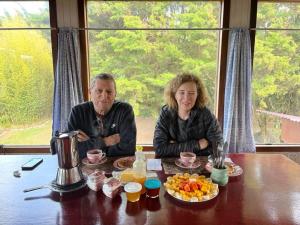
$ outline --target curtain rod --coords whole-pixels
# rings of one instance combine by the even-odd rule
[[[96,31],[95,30],[103,31],[112,30],[110,31],[127,30],[146,30],[144,31],[150,30],[148,31],[154,30],[152,31],[159,30],[184,30],[182,31],[189,30],[215,30],[224,31],[228,30],[239,29],[239,28],[126,28],[100,28],[74,28],[70,27],[71,29],[80,30]],[[255,30],[274,31],[300,31],[300,28],[248,28],[248,30]],[[29,27],[21,28],[6,28],[0,27],[0,30],[57,30],[60,28],[27,28]],[[64,28],[69,28],[67,27],[61,27]],[[244,28],[240,28],[241,29],[243,29]]]

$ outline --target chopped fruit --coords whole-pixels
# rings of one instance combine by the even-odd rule
[[[196,182],[192,182],[191,184],[190,182],[190,186],[193,191],[194,191],[198,190],[198,186]]]
[[[197,183],[198,189],[201,190],[202,185],[199,183]]]
[[[181,200],[194,202],[198,200],[199,201],[204,201],[210,199],[214,197],[218,194],[218,186],[212,183],[211,179],[209,178],[205,178],[205,176],[191,175],[190,175],[186,173],[184,174],[177,174],[172,177],[168,177],[167,180],[164,185],[168,193],[177,198]]]
[[[187,184],[184,186],[184,190],[188,192],[190,192],[190,188],[189,184]]]

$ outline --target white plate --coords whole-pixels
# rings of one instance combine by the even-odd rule
[[[114,161],[113,165],[116,169],[123,170],[127,169],[128,168],[132,168],[133,163],[135,160],[135,156],[130,156],[128,157],[123,157],[118,159]]]
[[[196,203],[208,201],[214,198],[218,195],[219,191],[218,184],[212,183],[211,179],[210,178],[206,178],[202,175],[200,176],[197,174],[192,174],[192,175],[185,173],[186,174],[179,173],[178,174],[168,177],[166,182],[164,184],[165,189],[167,193],[176,199],[181,201],[183,202],[187,202]],[[194,188],[190,186],[191,183],[195,183],[198,185],[203,185],[208,182],[209,184],[207,185],[211,186],[210,191],[212,191],[208,194],[204,195],[203,194],[201,200],[197,196],[191,197],[191,195],[197,195],[196,192],[191,189],[190,191],[184,191],[184,193],[181,193],[183,189],[182,185],[184,185],[189,184],[189,188]],[[183,195],[187,194],[191,192],[189,200],[185,200],[183,199]],[[206,193],[208,192],[203,190],[202,194]],[[177,188],[173,186],[177,184]]]
[[[207,195],[203,196],[201,201],[198,200],[200,199],[198,199],[194,201],[191,199],[190,201],[186,201],[184,200],[179,196],[172,192],[172,190],[168,189],[166,189],[167,193],[176,199],[180,201],[187,202],[195,203],[204,202],[211,200],[216,197],[219,193],[219,188],[217,188],[215,192],[210,194],[211,195]]]

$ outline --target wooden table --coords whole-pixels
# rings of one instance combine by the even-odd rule
[[[300,224],[300,166],[283,155],[274,154],[234,154],[229,157],[244,169],[244,173],[240,176],[230,180],[227,186],[220,189],[220,193],[215,199],[201,203],[183,203],[168,195],[162,187],[159,199],[142,199],[137,203],[128,203],[124,193],[112,200],[104,196],[102,192],[95,192],[87,188],[61,196],[57,193],[44,189],[23,193],[24,189],[47,183],[55,178],[57,167],[57,156],[40,155],[45,161],[32,171],[22,171],[20,169],[21,165],[30,158],[35,156],[22,155],[16,156],[0,155],[0,225],[6,225],[22,224],[26,225],[33,224],[56,224],[71,225],[82,224],[86,225],[105,224],[148,224],[159,225],[168,224],[172,225],[181,224],[191,225],[196,224],[226,224],[230,225],[245,224],[254,225],[283,224]],[[20,170],[22,177],[18,178],[13,176],[13,170]],[[161,172],[158,177],[164,182],[167,176]]]

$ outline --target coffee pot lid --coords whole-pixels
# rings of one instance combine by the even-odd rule
[[[59,138],[71,138],[79,134],[79,131],[73,131],[65,133],[60,133],[58,137]]]

